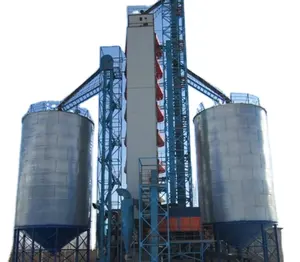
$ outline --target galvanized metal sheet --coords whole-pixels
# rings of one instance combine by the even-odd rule
[[[213,107],[198,113],[194,119],[196,143],[199,202],[204,222],[209,223],[257,220],[262,221],[277,221],[272,174],[271,160],[268,136],[266,111],[261,107],[249,104],[229,104]]]
[[[19,179],[17,199],[15,226],[43,226],[47,225],[70,226],[88,226],[90,217],[92,177],[92,146],[93,124],[90,120],[77,114],[55,111],[47,111],[43,112],[31,113],[24,117],[23,122],[19,174]]]

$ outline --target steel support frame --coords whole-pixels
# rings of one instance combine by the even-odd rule
[[[279,245],[278,231],[277,224],[275,224],[271,227],[266,228],[266,224],[260,224],[260,231],[257,237],[246,247],[239,249],[236,248],[219,239],[218,233],[216,227],[214,227],[214,231],[215,243],[212,248],[216,253],[219,261],[223,261],[225,254],[231,254],[231,259],[237,259],[237,261],[246,261],[269,262],[281,262],[281,258],[282,256]]]
[[[208,227],[203,227],[200,231],[190,232],[170,232],[170,242],[171,258],[174,260],[187,260],[205,262],[205,253],[208,248],[214,245],[215,241],[212,235],[212,230]]]
[[[54,261],[65,262],[72,262],[76,261],[85,262],[90,262],[90,229],[86,229],[86,231],[80,234],[71,242],[60,250],[46,250],[40,245],[35,241],[35,228],[33,227],[25,230],[30,233],[31,237],[25,232],[23,228],[15,228],[14,231],[13,248],[11,258],[12,256],[12,262],[30,262],[34,261],[41,262],[50,262]],[[50,236],[57,239],[59,238],[60,229],[57,227],[55,235]],[[82,232],[82,229],[78,228],[78,232]]]
[[[281,260],[281,253],[279,245],[278,230],[277,224],[274,224],[271,228],[267,228],[267,230],[262,224],[261,229],[261,235],[255,239],[255,241],[245,249],[243,251],[249,255],[247,256],[255,255],[259,257],[263,262],[280,262]],[[257,252],[258,249],[262,250],[260,251],[262,252]]]
[[[171,260],[170,252],[169,225],[169,216],[168,177],[166,176],[161,177],[158,173],[158,165],[153,166],[148,164],[149,158],[141,158],[139,161],[139,172],[140,176],[139,191],[139,201],[138,205],[139,213],[139,262],[145,261],[158,262],[162,260],[170,262]],[[159,196],[165,199],[166,203],[163,207],[158,201]],[[159,229],[162,224],[166,227],[166,231],[162,235]]]
[[[115,190],[121,186],[122,176],[122,113],[122,107],[123,65],[124,55],[119,47],[101,47],[100,52],[100,68],[103,68],[102,78],[103,86],[100,90],[99,95],[99,123],[98,144],[97,179],[97,200],[98,205],[97,226],[97,235],[98,261],[105,262],[111,261],[111,250],[117,243],[112,243],[112,209],[116,208],[120,208],[120,198]],[[113,60],[112,64],[105,65],[106,59],[108,54]]]
[[[193,206],[192,183],[190,146],[189,110],[189,103],[187,77],[186,49],[184,8],[184,0],[167,0],[162,3],[162,25],[164,52],[163,66],[164,72],[164,92],[170,97],[165,100],[165,114],[166,152],[166,163],[171,183],[171,203],[174,203],[174,195],[176,195],[176,202],[181,205],[186,206]],[[174,130],[174,136],[169,135],[170,129]],[[168,100],[171,96],[173,97],[172,105]],[[171,50],[171,55],[167,52]],[[173,187],[176,183],[176,188]]]
[[[196,240],[186,239],[187,240],[174,241],[172,240],[170,244],[171,246],[172,253],[171,254],[171,259],[177,260],[178,259],[182,260],[187,259],[187,260],[203,262],[205,261],[205,257],[204,256],[205,252],[209,247],[211,245],[211,241],[202,240],[200,239]]]

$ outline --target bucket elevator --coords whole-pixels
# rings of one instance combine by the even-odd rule
[[[97,212],[96,233],[97,262],[123,261],[252,261],[275,262],[284,261],[280,258],[276,210],[273,193],[271,168],[262,147],[262,141],[267,141],[266,116],[255,96],[233,94],[229,97],[189,69],[187,65],[184,0],[160,0],[152,6],[133,6],[128,8],[128,19],[125,51],[118,46],[100,47],[100,67],[65,99],[40,110],[40,115],[47,114],[52,116],[41,122],[49,126],[51,121],[59,126],[54,130],[59,138],[63,123],[54,115],[73,114],[78,117],[83,109],[78,106],[93,97],[98,96],[98,113],[97,200],[91,205],[87,179],[87,192],[79,192]],[[20,216],[16,217],[13,262],[21,261],[22,247],[22,237],[26,236],[39,244],[39,249],[32,243],[30,261],[37,256],[39,250],[48,249],[49,261],[91,261],[89,253],[84,257],[77,252],[80,246],[78,239],[73,246],[76,256],[57,256],[72,239],[85,232],[89,250],[90,226],[90,209],[86,207],[86,216],[77,220],[85,223],[76,232],[67,227],[64,238],[59,239],[58,231],[50,232],[47,225],[51,217],[45,218],[44,231],[32,231],[19,225]],[[216,106],[206,110],[202,108],[194,119],[196,133],[197,167],[200,207],[193,207],[193,189],[190,140],[189,86],[213,100]],[[244,171],[238,172],[240,166],[246,167],[248,179],[258,192],[249,192],[249,198],[242,202],[245,176]],[[92,134],[92,122],[88,120],[78,120],[88,131],[79,128],[77,136],[82,132]],[[90,158],[80,153],[86,164],[81,172],[65,172],[83,176],[85,170],[90,170]],[[20,181],[18,197],[31,194],[22,188],[27,183]],[[52,239],[49,245],[44,244],[40,237]],[[52,150],[59,152],[62,144],[56,143]],[[86,144],[86,152],[91,144],[86,138],[80,145]],[[77,130],[80,125],[75,121],[68,120]],[[227,124],[231,121],[236,128],[231,130]],[[69,192],[74,186],[66,185],[65,192]],[[72,154],[67,150],[66,160]],[[268,205],[267,199],[271,199],[272,205]],[[62,203],[59,211],[64,212]],[[42,164],[46,162],[41,154]],[[79,177],[76,181],[86,181]],[[78,206],[82,203],[78,196]],[[32,204],[32,209],[36,208],[37,204]],[[33,117],[32,123],[38,124]],[[25,208],[21,214],[27,214]],[[55,204],[49,200],[50,206]],[[125,160],[122,153],[126,152]],[[260,157],[254,156],[255,151]]]

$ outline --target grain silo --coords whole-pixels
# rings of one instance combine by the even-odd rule
[[[90,230],[92,173],[92,142],[94,125],[89,116],[88,111],[80,108],[71,112],[64,112],[55,110],[56,102],[42,102],[31,106],[28,112],[22,119],[22,134],[20,160],[15,222],[15,242],[21,235],[29,237],[32,241],[32,246],[39,245],[44,250],[52,254],[59,253],[63,247],[75,238]],[[15,257],[21,250],[13,250]],[[32,249],[30,244],[28,250]]]
[[[242,248],[250,243],[264,229],[272,227],[277,221],[273,184],[271,159],[268,136],[267,115],[266,110],[258,105],[241,103],[233,103],[216,106],[199,112],[194,119],[196,143],[198,184],[199,190],[199,203],[204,224],[213,224],[220,238],[235,247]]]

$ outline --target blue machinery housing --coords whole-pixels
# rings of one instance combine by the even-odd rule
[[[235,94],[229,98],[219,90],[187,68],[186,54],[184,0],[167,0],[159,1],[152,7],[132,7],[131,10],[139,10],[155,13],[157,34],[162,43],[164,54],[161,61],[163,73],[165,121],[164,125],[166,136],[166,179],[159,184],[140,185],[140,199],[134,200],[126,190],[122,189],[122,134],[123,122],[122,118],[123,102],[125,56],[120,47],[100,47],[100,68],[60,103],[49,101],[31,105],[28,115],[34,115],[34,112],[46,112],[53,111],[64,114],[71,114],[79,119],[83,117],[89,122],[89,111],[79,108],[80,104],[99,94],[99,115],[97,189],[97,203],[93,204],[97,211],[97,261],[105,262],[114,261],[123,261],[123,255],[134,256],[135,249],[141,262],[145,259],[144,254],[148,254],[147,259],[154,262],[163,257],[165,261],[176,261],[176,259],[192,258],[196,261],[204,261],[205,257],[222,261],[233,259],[244,259],[245,253],[256,253],[258,247],[262,249],[261,261],[280,261],[276,221],[265,220],[252,222],[246,221],[217,222],[205,223],[200,232],[187,232],[179,234],[170,231],[171,214],[183,208],[192,207],[193,203],[190,146],[189,106],[188,101],[188,86],[192,87],[211,99],[217,104],[228,104],[238,102],[254,104],[260,102],[254,97]],[[86,199],[86,217],[78,217],[77,223],[65,223],[58,221],[60,223],[41,223],[38,214],[32,213],[38,224],[16,221],[13,254],[13,261],[26,261],[25,258],[40,261],[46,257],[51,261],[90,261],[90,199]],[[155,196],[159,192],[165,195],[166,205],[159,204],[152,196],[147,204],[142,198],[143,192]],[[137,227],[133,218],[134,207],[138,208],[139,219]],[[56,190],[61,192],[60,199],[66,194],[76,194],[60,188]],[[50,202],[37,200],[47,208],[53,208]],[[167,229],[162,231],[158,229],[164,220]],[[138,241],[133,237],[138,227]],[[23,196],[30,193],[23,191]],[[71,184],[67,188],[75,188]],[[141,163],[141,177],[143,168]],[[32,188],[37,186],[33,183]]]

